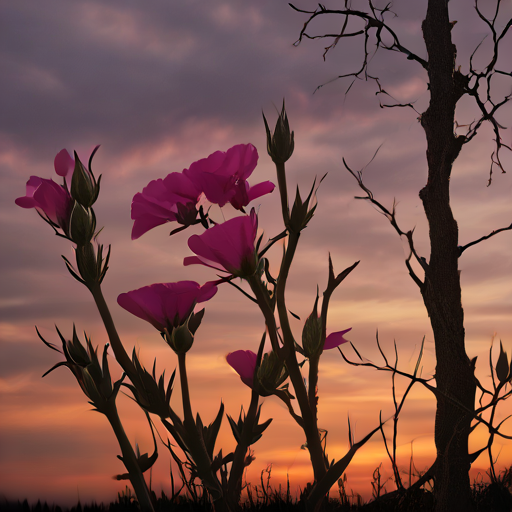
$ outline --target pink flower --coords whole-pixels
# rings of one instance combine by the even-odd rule
[[[349,341],[344,339],[343,335],[351,330],[351,328],[345,330],[337,332],[332,333],[326,338],[323,350],[327,350],[338,347],[340,345]]]
[[[25,208],[35,208],[39,211],[44,213],[52,222],[62,228],[65,233],[68,233],[70,217],[74,202],[67,186],[58,185],[51,179],[46,179],[35,176],[31,176],[26,185],[26,195],[15,200],[16,205]],[[66,178],[70,172],[72,177],[75,166],[75,160],[66,149],[62,149],[55,157],[54,162],[54,168],[57,175]],[[91,154],[94,155],[99,146],[96,146]]]
[[[42,211],[52,222],[60,227],[66,232],[69,226],[69,220],[73,204],[73,201],[67,188],[56,183],[51,179],[46,179],[35,176],[31,176],[26,185],[26,196],[16,198],[15,203],[19,206],[25,208],[35,208],[39,211]],[[60,176],[65,177],[70,169],[74,169],[74,160],[64,148],[56,156],[54,162],[55,171]]]
[[[202,190],[209,201],[223,207],[228,201],[237,209],[242,210],[251,200],[273,191],[274,185],[269,181],[261,183],[251,188],[246,180],[251,175],[257,164],[258,156],[256,148],[251,144],[240,144],[232,147],[226,152],[217,151],[207,158],[194,162],[189,169],[183,170],[184,174]]]
[[[208,282],[201,286],[193,281],[181,281],[176,283],[161,283],[143,287],[129,292],[120,294],[117,300],[119,305],[134,315],[150,323],[158,330],[162,332],[166,329],[170,330],[184,323],[193,311],[196,304],[207,301],[217,293],[217,287],[212,282]]]
[[[155,227],[170,221],[175,221],[187,226],[195,223],[197,213],[196,206],[202,191],[182,173],[171,173],[164,179],[153,180],[143,189],[142,193],[137,193],[132,200],[131,217],[134,221],[131,238],[133,240]]]
[[[228,364],[237,372],[244,383],[251,388],[253,387],[253,380],[257,359],[257,354],[249,350],[238,350],[228,354],[226,357]]]
[[[238,277],[251,277],[257,269],[257,256],[255,248],[255,242],[257,231],[257,217],[253,207],[249,216],[243,216],[234,218],[207,230],[201,235],[194,235],[189,238],[188,243],[189,247],[197,256],[188,257],[184,259],[184,265],[199,264],[212,267],[222,271],[224,270]],[[219,265],[224,268],[220,269],[214,265]]]

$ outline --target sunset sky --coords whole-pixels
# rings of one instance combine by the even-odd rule
[[[73,260],[72,244],[56,236],[34,211],[20,208],[13,201],[23,195],[30,175],[61,180],[53,171],[53,157],[64,147],[86,158],[94,145],[101,144],[92,169],[102,176],[100,196],[95,206],[101,244],[112,245],[111,264],[102,288],[128,353],[136,346],[148,367],[156,356],[158,370],[170,375],[178,360],[153,327],[117,306],[117,295],[146,285],[190,279],[200,283],[217,278],[215,270],[197,266],[183,267],[183,258],[192,255],[186,239],[203,231],[199,226],[169,237],[176,224],[160,226],[132,242],[130,208],[133,196],[153,180],[189,167],[195,161],[240,143],[253,143],[260,160],[248,183],[277,179],[266,146],[262,109],[272,126],[284,97],[297,148],[286,169],[292,196],[297,184],[305,196],[315,178],[328,174],[318,190],[318,210],[301,238],[287,293],[288,308],[303,319],[292,324],[298,339],[315,300],[317,286],[326,288],[329,252],[337,273],[360,259],[361,263],[333,294],[328,320],[328,332],[352,328],[347,337],[365,357],[379,363],[375,332],[390,358],[397,343],[400,369],[412,371],[424,336],[423,376],[432,376],[435,366],[433,334],[421,297],[403,262],[409,250],[385,218],[367,202],[353,198],[363,194],[343,165],[342,158],[355,170],[363,168],[381,145],[375,160],[364,170],[364,182],[388,209],[396,198],[398,222],[403,231],[415,228],[415,247],[422,256],[429,258],[428,228],[418,192],[426,183],[425,135],[417,119],[429,103],[425,70],[401,54],[381,51],[370,62],[370,71],[393,98],[402,103],[414,102],[416,112],[408,108],[380,109],[375,82],[357,81],[346,96],[351,79],[333,80],[360,67],[362,39],[344,39],[322,60],[327,40],[306,40],[294,47],[306,18],[281,0],[150,1],[48,0],[41,2],[3,2],[0,8],[0,95],[0,209],[1,234],[0,333],[0,499],[43,499],[66,505],[92,501],[112,501],[126,485],[111,478],[126,470],[116,456],[121,453],[106,418],[92,410],[70,371],[60,368],[42,380],[41,375],[64,357],[46,348],[36,335],[35,324],[48,342],[60,343],[54,325],[69,339],[74,323],[82,341],[84,330],[101,349],[108,339],[89,292],[70,276],[60,255]],[[224,360],[227,353],[240,349],[256,350],[265,325],[256,305],[225,284],[206,306],[206,314],[188,357],[193,409],[209,424],[223,401],[227,413],[235,417],[250,404],[250,392]],[[464,251],[460,265],[468,356],[478,356],[477,376],[488,383],[488,352],[492,339],[512,353],[512,231],[507,231]],[[384,419],[394,413],[389,375],[366,368],[350,368],[335,349],[321,357],[319,388],[319,426],[328,430],[328,456],[339,460],[348,450],[348,415],[357,441],[378,425],[380,410]],[[507,174],[495,170],[491,187],[487,187],[494,133],[484,124],[478,137],[463,149],[451,176],[451,201],[462,246],[512,222],[512,154],[501,152]],[[275,418],[255,448],[255,458],[246,480],[259,485],[260,472],[272,464],[272,485],[284,484],[288,473],[293,492],[313,477],[303,434],[279,399],[263,398],[262,419]],[[433,437],[435,400],[419,386],[408,398],[399,425],[399,466],[407,471],[412,449],[417,470],[425,470],[435,459]],[[467,74],[469,55],[488,32],[466,0],[450,1],[458,63]],[[368,497],[372,473],[381,462],[384,476],[392,474],[381,437],[375,435],[349,465],[347,487]],[[407,48],[426,59],[420,28],[427,3],[398,0],[388,21]],[[123,395],[118,402],[127,431],[143,452],[152,451],[151,435],[143,413]],[[266,241],[282,231],[278,190],[251,203],[259,211],[259,225]],[[152,489],[170,493],[168,450],[159,442],[159,458],[153,470]],[[466,97],[456,112],[458,125],[468,124],[479,115]],[[512,443],[494,442],[499,467],[512,465]],[[226,418],[217,444],[226,453],[236,447]],[[340,20],[330,18],[311,26],[317,34],[339,30]],[[210,210],[219,222],[239,214],[229,206]],[[485,40],[475,57],[474,66],[485,66],[489,42]],[[472,451],[485,444],[485,430],[479,427],[471,439]],[[511,92],[505,76],[496,82],[496,100]],[[512,62],[510,51],[502,52],[498,67],[510,71]],[[472,476],[489,468],[484,454],[474,463]],[[279,268],[281,245],[270,253],[272,269]],[[176,386],[171,403],[181,415],[180,385]],[[496,119],[510,128],[511,104]],[[512,5],[506,1],[500,27],[512,16]],[[316,2],[298,0],[296,6],[314,9]],[[117,379],[122,373],[111,356],[112,373]],[[501,407],[499,418],[510,414],[510,402]],[[364,9],[367,2],[354,1],[352,6]],[[512,145],[509,128],[503,142]],[[156,421],[161,437],[168,432]],[[510,33],[502,48],[510,48]],[[408,381],[398,381],[399,393]],[[355,359],[350,347],[343,352]]]

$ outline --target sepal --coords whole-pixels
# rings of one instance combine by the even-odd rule
[[[212,459],[217,438],[220,428],[224,412],[224,405],[221,401],[221,405],[219,411],[214,421],[207,426],[208,427],[203,426],[200,416],[197,413],[196,424],[198,429],[202,435],[209,457]]]
[[[313,216],[317,206],[316,201],[316,192],[321,183],[327,175],[326,173],[320,180],[315,190],[316,181],[316,177],[308,195],[303,202],[298,188],[297,186],[295,201],[290,215],[289,228],[294,232],[299,232],[306,228],[309,222]]]
[[[261,403],[257,411],[252,429],[251,436],[251,440],[248,445],[251,445],[255,443],[261,438],[263,433],[273,420],[274,419],[270,418],[261,424],[258,424],[261,411]],[[240,442],[242,433],[246,419],[246,416],[242,407],[240,412],[239,417],[236,423],[230,415],[226,415],[229,421],[233,435],[238,444]]]

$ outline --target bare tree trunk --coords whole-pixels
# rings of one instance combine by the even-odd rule
[[[448,0],[429,0],[427,14],[422,27],[428,54],[428,72],[431,94],[430,105],[420,119],[427,139],[428,182],[420,192],[428,222],[431,245],[430,260],[425,272],[425,280],[421,291],[433,328],[437,361],[436,376],[438,394],[435,427],[435,439],[437,454],[435,481],[436,512],[466,512],[474,510],[471,494],[469,475],[468,439],[472,417],[468,411],[474,411],[475,391],[474,368],[466,354],[460,281],[458,269],[458,226],[452,214],[449,199],[449,188],[452,166],[466,137],[454,135],[455,105],[464,92],[465,77],[455,70],[456,49],[451,40],[451,26],[448,14]]]

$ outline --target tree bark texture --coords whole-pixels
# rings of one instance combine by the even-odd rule
[[[455,105],[464,93],[464,77],[455,68],[456,49],[451,40],[451,26],[448,13],[448,0],[429,0],[427,14],[422,27],[428,55],[428,72],[431,97],[429,106],[421,118],[427,141],[428,180],[420,195],[428,221],[431,246],[430,260],[425,272],[425,279],[421,291],[430,319],[434,335],[437,364],[435,377],[438,391],[435,425],[435,438],[437,457],[434,489],[436,504],[436,512],[469,512],[474,510],[470,489],[468,443],[472,415],[469,411],[474,411],[476,385],[474,377],[474,370],[465,351],[465,334],[458,261],[458,228],[450,206],[449,186],[452,166],[459,153],[465,138],[454,134]]]

